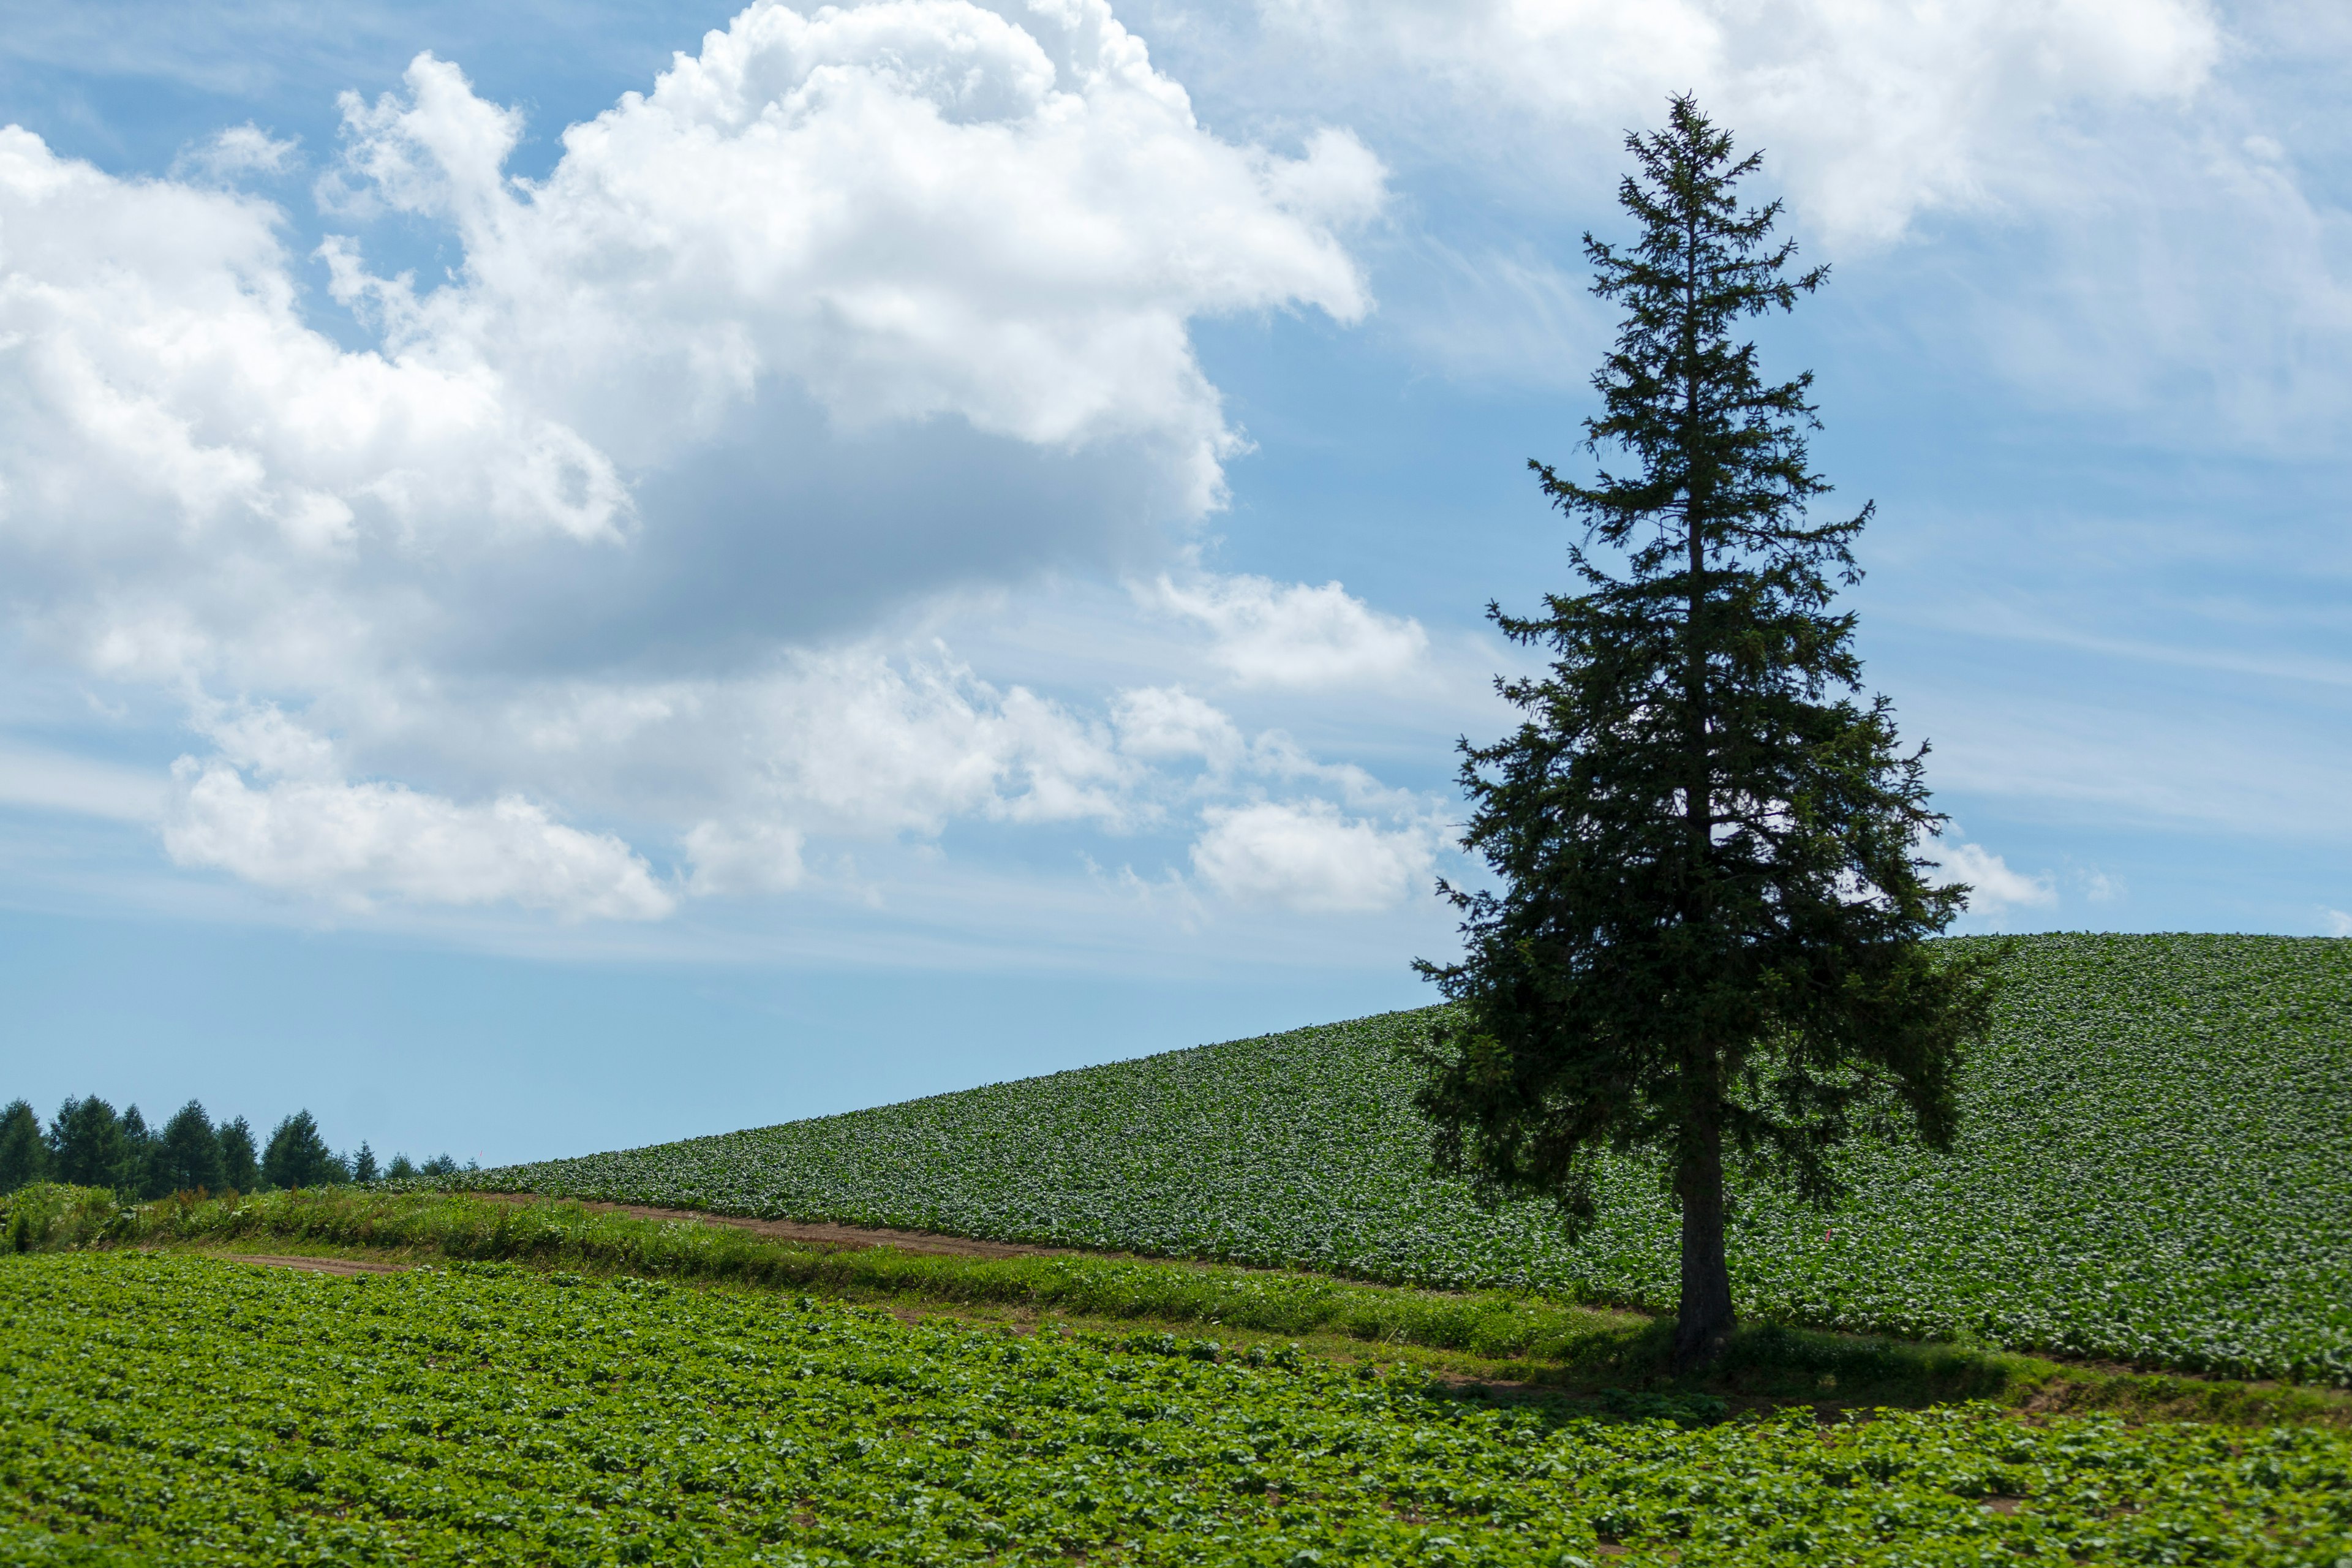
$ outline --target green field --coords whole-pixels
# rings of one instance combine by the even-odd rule
[[[1996,1037],[1967,1070],[1964,1136],[1952,1155],[1865,1147],[1848,1163],[1853,1196],[1828,1217],[1760,1184],[1740,1190],[1731,1237],[1736,1289],[1749,1318],[2123,1360],[2137,1364],[2352,1385],[2352,942],[2215,936],[2051,936],[2019,939]],[[1503,1287],[1655,1310],[1674,1301],[1673,1217],[1651,1179],[1628,1168],[1610,1181],[1602,1225],[1573,1247],[1539,1205],[1482,1211],[1463,1187],[1424,1173],[1425,1134],[1407,1103],[1413,1076],[1396,1053],[1425,1029],[1428,1014],[1408,1013],[1248,1040],[780,1127],[482,1173],[476,1185],[1308,1268],[1437,1287]]]
[[[2352,1434],[2321,1426],[2253,1429],[2061,1417],[2029,1425],[1985,1405],[1903,1413],[1820,1427],[1808,1409],[1708,1426],[1589,1417],[1445,1392],[1417,1377],[1168,1335],[1022,1334],[813,1300],[474,1265],[343,1281],[186,1257],[85,1253],[0,1258],[0,1558],[17,1563],[1009,1563],[1510,1564],[2077,1562],[2339,1565],[2352,1531]]]

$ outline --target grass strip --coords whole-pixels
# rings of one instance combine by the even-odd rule
[[[1828,1410],[1990,1400],[2036,1412],[2110,1411],[2136,1418],[2352,1426],[2352,1397],[2335,1391],[2091,1367],[1963,1344],[1917,1342],[1762,1324],[1743,1330],[1706,1373],[1679,1378],[1667,1372],[1668,1322],[1513,1292],[1443,1292],[1363,1284],[1313,1274],[1087,1255],[981,1258],[912,1253],[886,1246],[842,1248],[782,1240],[714,1223],[640,1218],[561,1200],[521,1203],[456,1194],[383,1194],[341,1187],[206,1200],[184,1195],[130,1207],[89,1189],[34,1188],[0,1201],[0,1229],[20,1251],[96,1246],[197,1245],[215,1248],[266,1241],[457,1260],[492,1261],[809,1292],[872,1303],[994,1309],[1456,1352],[1488,1363],[1483,1375],[1590,1394],[1618,1390],[1727,1395],[1745,1403],[1808,1404]]]
[[[999,1304],[1102,1318],[1245,1328],[1274,1334],[1328,1333],[1373,1343],[1417,1344],[1492,1357],[1581,1364],[1650,1326],[1647,1318],[1497,1292],[1459,1294],[1356,1285],[1317,1275],[1077,1255],[981,1258],[912,1253],[887,1247],[841,1248],[793,1243],[718,1224],[638,1218],[559,1200],[521,1205],[461,1194],[382,1194],[324,1188],[225,1200],[163,1200],[128,1211],[104,1236],[117,1244],[287,1238],[457,1259],[534,1261],[596,1270],[817,1291],[828,1295],[951,1304]]]

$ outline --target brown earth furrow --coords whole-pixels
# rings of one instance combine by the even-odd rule
[[[849,1249],[886,1245],[914,1253],[979,1258],[1076,1255],[1076,1249],[983,1240],[918,1231],[853,1226],[831,1223],[754,1218],[699,1211],[606,1202],[585,1202],[581,1205],[594,1212],[621,1213],[636,1218],[721,1225],[796,1243]],[[546,1201],[533,1194],[481,1194],[520,1204]]]
[[[409,1266],[349,1258],[271,1255],[223,1254],[230,1260],[258,1266],[307,1270],[340,1278],[398,1272]]]

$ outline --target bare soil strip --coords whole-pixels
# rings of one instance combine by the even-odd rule
[[[918,1231],[861,1227],[829,1223],[752,1218],[701,1211],[590,1201],[581,1205],[593,1211],[620,1213],[642,1219],[721,1225],[796,1243],[847,1249],[887,1246],[914,1253],[987,1258],[1028,1256],[1073,1256],[1076,1249],[1034,1245],[996,1242]],[[542,1201],[534,1194],[478,1194],[520,1204]]]
[[[340,1278],[399,1272],[408,1266],[343,1258],[225,1254],[228,1259],[252,1265],[311,1271]]]

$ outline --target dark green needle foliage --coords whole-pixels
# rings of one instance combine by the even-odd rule
[[[219,1135],[201,1104],[192,1100],[171,1118],[162,1132],[152,1163],[156,1196],[177,1192],[220,1192],[226,1184]]]
[[[149,1127],[140,1108],[133,1102],[122,1112],[120,1123],[124,1151],[121,1178],[115,1184],[123,1195],[148,1199],[159,1194],[155,1167],[158,1138]]]
[[[50,1127],[50,1173],[53,1180],[78,1185],[118,1189],[136,1188],[137,1177],[121,1119],[107,1100],[95,1096],[63,1102]]]
[[[310,1187],[350,1179],[320,1134],[314,1118],[305,1110],[286,1117],[273,1131],[263,1158],[262,1177],[269,1186],[278,1188]]]
[[[249,1124],[244,1117],[240,1116],[220,1124],[218,1131],[225,1187],[241,1192],[254,1191],[262,1184],[255,1141]]]
[[[380,1175],[378,1163],[370,1144],[363,1140],[357,1152],[351,1159],[351,1180],[364,1184],[373,1183],[378,1180]]]
[[[0,1192],[10,1192],[47,1178],[48,1152],[37,1115],[29,1102],[19,1099],[0,1110]]]
[[[1492,890],[1444,889],[1464,914],[1465,958],[1422,968],[1462,1010],[1432,1047],[1419,1104],[1435,1123],[1438,1163],[1496,1190],[1554,1196],[1573,1226],[1590,1221],[1601,1156],[1633,1152],[1657,1158],[1681,1208],[1680,1358],[1706,1360],[1733,1328],[1723,1201],[1725,1160],[1780,1166],[1808,1196],[1834,1194],[1828,1152],[1857,1129],[1907,1126],[1935,1147],[1952,1138],[1960,1050],[1987,1026],[1990,960],[1939,961],[1922,944],[1965,908],[1965,888],[1930,886],[1916,846],[1937,831],[1918,752],[1901,752],[1887,701],[1862,699],[1852,614],[1832,608],[1836,587],[1859,579],[1851,547],[1872,510],[1822,522],[1808,510],[1830,487],[1807,466],[1810,375],[1771,383],[1735,331],[1744,319],[1790,310],[1826,271],[1790,272],[1794,244],[1772,236],[1780,204],[1742,206],[1736,187],[1759,166],[1684,97],[1663,132],[1627,138],[1639,170],[1620,189],[1641,236],[1626,248],[1585,237],[1598,294],[1623,307],[1621,335],[1594,380],[1604,407],[1583,426],[1595,458],[1625,466],[1584,485],[1537,463],[1546,493],[1584,534],[1570,553],[1577,591],[1547,595],[1541,615],[1490,614],[1508,637],[1551,654],[1547,676],[1497,683],[1528,717],[1517,732],[1487,747],[1465,742],[1462,781],[1474,807],[1465,841],[1496,874]]]

